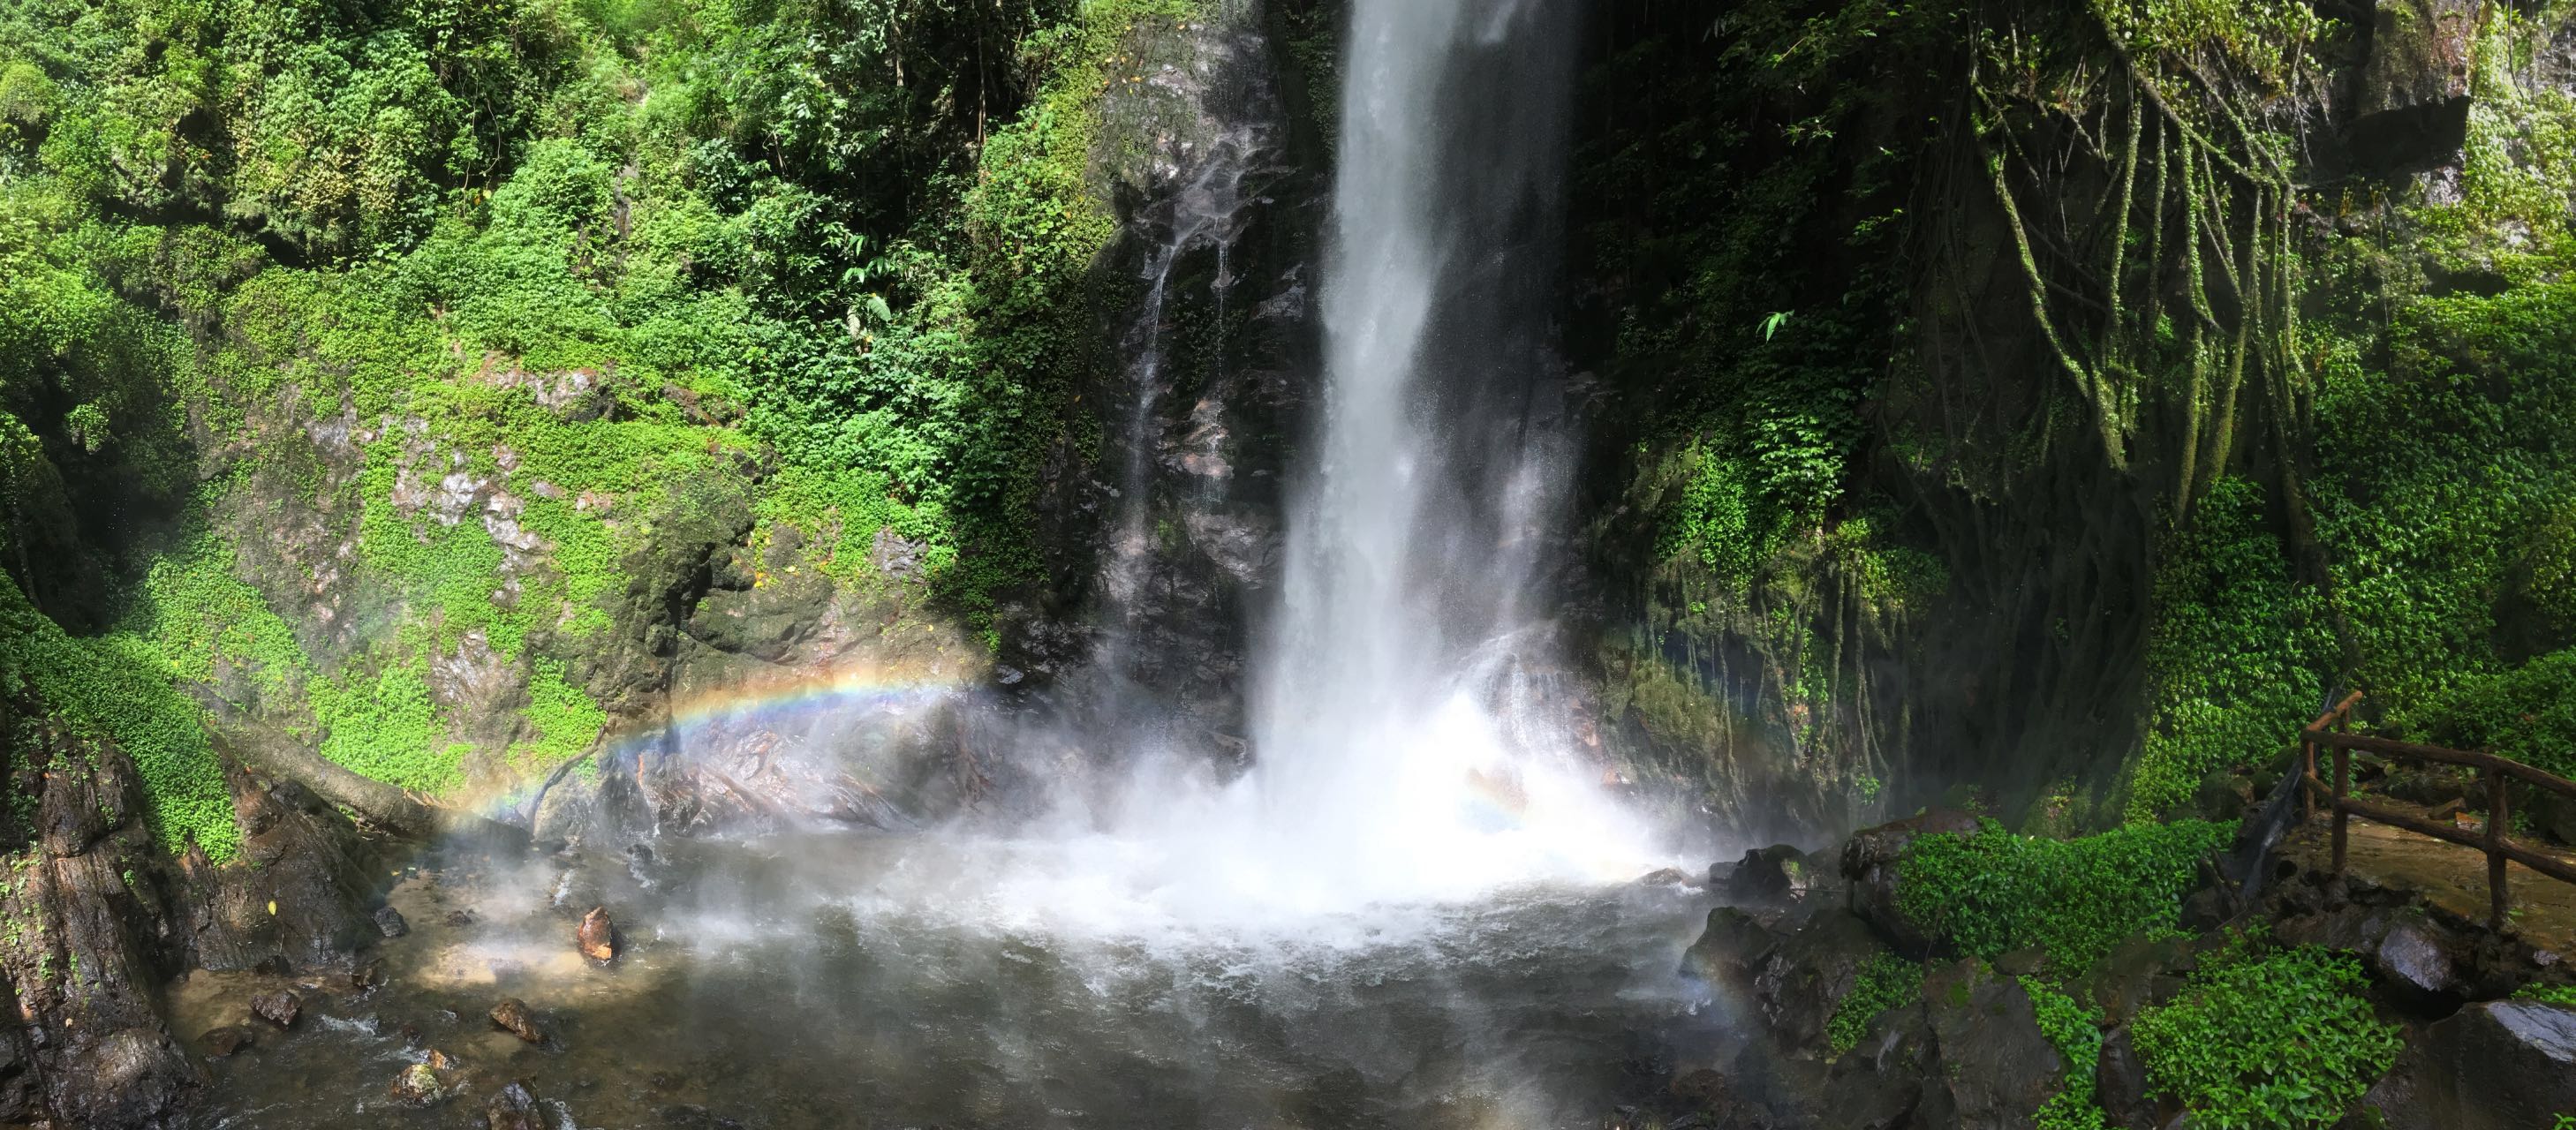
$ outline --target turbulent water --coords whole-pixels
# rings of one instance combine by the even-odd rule
[[[1126,1127],[1595,1127],[1613,1104],[1656,1081],[1661,1058],[1711,1033],[1710,1005],[1675,970],[1705,905],[1674,888],[1515,888],[1469,904],[1325,916],[1289,929],[1186,929],[1140,937],[1115,915],[1067,922],[1032,882],[1043,846],[839,835],[673,846],[658,859],[478,876],[461,867],[406,881],[393,900],[419,926],[384,948],[389,986],[364,995],[309,998],[300,1028],[217,1065],[219,1087],[200,1127],[317,1130],[354,1125],[456,1127],[504,1081],[525,1077],[567,1125],[589,1128]],[[628,951],[614,968],[589,969],[571,951],[565,909],[598,898],[626,910]],[[244,980],[202,973],[177,993],[174,1022],[190,1030],[237,1018]],[[447,1103],[420,1110],[391,1098],[390,1081],[433,1048],[460,1061]],[[526,999],[552,1038],[540,1048],[494,1029],[482,1016],[504,994]]]
[[[395,903],[421,928],[386,946],[387,988],[317,997],[318,1020],[224,1064],[205,1125],[278,1128],[454,1122],[392,1101],[386,1083],[433,1047],[464,1062],[450,1082],[472,1104],[509,1077],[528,1076],[567,1126],[1597,1127],[1608,1107],[1658,1078],[1658,1060],[1714,1032],[1703,990],[1675,972],[1705,907],[1688,889],[1633,882],[1685,854],[1607,789],[1588,728],[1561,694],[1547,595],[1568,453],[1550,327],[1574,5],[1531,0],[1361,0],[1353,6],[1334,217],[1324,275],[1326,412],[1289,522],[1287,559],[1256,662],[1251,771],[1224,781],[1137,731],[1129,784],[1013,833],[825,834],[664,844],[621,857],[601,850],[492,871],[462,861],[405,882]],[[1223,241],[1244,153],[1225,149],[1182,185],[1168,247],[1145,263],[1150,290],[1130,363],[1149,396],[1161,359],[1159,308],[1173,260],[1197,241]],[[1127,494],[1104,585],[1113,604],[1145,569],[1147,451],[1122,464]],[[631,947],[614,968],[588,968],[570,951],[567,914],[600,902],[618,908]],[[179,1024],[220,1021],[248,984],[204,974],[175,994]],[[481,1015],[502,994],[523,996],[554,1028],[545,1048],[494,1031]],[[1152,401],[1139,400],[1132,443],[1149,444]]]

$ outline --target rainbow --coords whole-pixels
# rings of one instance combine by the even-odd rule
[[[603,765],[626,762],[655,749],[765,730],[783,730],[835,716],[853,716],[876,710],[901,710],[960,693],[975,684],[967,679],[941,676],[939,667],[914,672],[874,664],[855,664],[819,670],[796,677],[767,679],[700,693],[674,704],[666,716],[639,720],[605,732],[594,753],[575,758],[574,762],[596,760]],[[534,804],[567,767],[560,767],[542,779],[531,780],[478,806],[489,817],[523,820],[533,816]]]

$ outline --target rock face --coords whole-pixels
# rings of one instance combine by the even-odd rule
[[[2391,1071],[2365,1096],[2364,1105],[2383,1119],[2388,1130],[2495,1130],[2551,1126],[2555,1117],[2576,1110],[2576,1010],[2530,1001],[2505,1000],[2472,1005],[2433,1025],[2407,1048]]]
[[[2371,16],[2370,53],[2361,75],[2358,115],[2348,129],[2347,141],[2359,166],[2378,172],[2400,172],[2433,167],[2460,151],[2467,132],[2473,50],[2486,6],[2485,0],[2381,0]]]
[[[226,781],[243,838],[241,861],[219,866],[194,849],[172,861],[150,832],[140,774],[125,752],[108,743],[24,723],[0,729],[0,789],[32,801],[34,820],[16,878],[0,895],[0,914],[28,926],[0,940],[0,1124],[44,1121],[101,1129],[174,1125],[202,1082],[202,1068],[166,1027],[152,989],[191,964],[224,970],[285,963],[301,970],[347,969],[375,930],[366,922],[371,864],[353,826],[308,791],[228,767]],[[217,1032],[205,1040],[210,1053],[238,1051],[246,1034]],[[38,704],[10,704],[18,719],[47,717]]]

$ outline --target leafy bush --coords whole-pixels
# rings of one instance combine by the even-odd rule
[[[1873,1020],[1883,1012],[1918,1001],[1924,974],[1921,964],[1884,952],[1874,955],[1861,969],[1851,989],[1837,1003],[1825,1029],[1833,1055],[1848,1053],[1866,1035]]]
[[[1987,959],[2036,945],[2061,967],[2079,968],[2106,954],[2121,939],[2174,926],[2182,899],[2196,881],[2198,860],[2233,837],[2233,824],[2193,821],[2126,827],[2070,841],[2017,835],[1988,819],[1976,834],[1936,834],[1915,839],[1899,862],[1898,895],[1900,910],[1926,931],[1969,955]]]
[[[2095,1098],[2095,1079],[2101,1047],[2100,1010],[2081,1005],[2074,998],[2037,978],[2024,976],[2019,980],[2032,1002],[2038,1026],[2059,1052],[2066,1071],[2061,1090],[2041,1107],[2036,1116],[2037,1130],[2102,1130],[2104,1115]]]
[[[2291,1130],[2332,1125],[2390,1065],[2403,1044],[2396,1027],[2376,1021],[2363,994],[2368,979],[2355,958],[2305,946],[2258,957],[2248,953],[2214,960],[2194,977],[2186,994],[2171,1004],[2143,1011],[2131,1027],[2151,1087],[2191,1109],[2194,1125],[2217,1130]]]
[[[2517,668],[2464,680],[2406,715],[2407,729],[2437,743],[2465,749],[2484,748],[2564,776],[2576,775],[2576,647],[2539,657]]]

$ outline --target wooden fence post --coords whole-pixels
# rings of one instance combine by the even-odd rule
[[[2503,852],[2505,832],[2510,820],[2510,810],[2505,775],[2491,764],[2483,770],[2488,788],[2488,816],[2485,830],[2491,900],[2491,926],[2500,933],[2504,929],[2508,908],[2508,861]]]
[[[2346,870],[2348,814],[2345,802],[2348,790],[2350,750],[2338,745],[2334,751],[2334,766],[2332,832],[2332,860],[2334,877],[2341,880]]]

